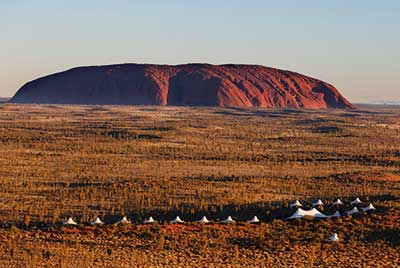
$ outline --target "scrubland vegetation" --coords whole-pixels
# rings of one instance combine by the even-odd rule
[[[2,104],[0,111],[0,266],[43,267],[158,267],[163,266],[188,267],[239,266],[275,267],[394,267],[400,263],[400,108],[365,108],[343,111],[282,110],[219,108],[22,105]],[[328,203],[339,197],[348,202],[356,196],[378,208],[376,212],[336,219],[283,221],[282,217],[289,215],[294,211],[286,208],[289,202],[298,199],[310,202],[320,198]],[[115,226],[66,228],[58,224],[71,216],[82,224],[99,216],[107,223],[114,222],[127,215],[135,224],[128,226]],[[192,224],[182,225],[164,224],[177,215],[187,221],[197,220],[204,215],[216,221],[230,215],[240,221],[233,226]],[[160,222],[151,226],[136,225],[151,215]],[[258,225],[250,225],[243,222],[256,214],[263,222]],[[326,238],[336,231],[342,239],[339,243],[328,242]],[[328,205],[325,212],[332,212]]]

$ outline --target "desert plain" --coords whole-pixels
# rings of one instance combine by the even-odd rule
[[[317,110],[238,108],[76,105],[36,105],[0,104],[0,267],[244,267],[397,267],[400,261],[400,107],[364,106],[348,110]],[[320,210],[328,215],[335,212],[332,202],[339,197],[344,203],[341,213],[352,208],[350,201],[357,197],[363,201],[358,214],[336,218],[285,220],[296,210],[287,206],[298,198],[307,209],[318,198],[326,204]],[[224,225],[219,221],[230,215],[236,220],[236,224]],[[79,223],[76,227],[61,224],[71,216]],[[120,225],[114,224],[125,215],[132,224]],[[102,226],[89,225],[98,216],[106,223]],[[184,220],[185,224],[168,224],[177,215]],[[144,226],[143,222],[151,215],[158,223]],[[333,243],[326,238],[337,232],[340,240]],[[262,223],[250,224],[246,221],[256,215]],[[361,212],[370,202],[377,211]],[[211,220],[210,224],[195,223],[203,216]]]

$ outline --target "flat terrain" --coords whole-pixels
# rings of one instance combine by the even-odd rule
[[[395,267],[400,262],[400,107],[362,108],[355,110],[287,110],[129,106],[1,105],[0,112],[0,267],[33,267],[132,267],[139,266],[210,267],[216,266],[237,267],[251,265],[262,267]],[[289,202],[299,198],[307,205],[319,198],[326,202],[325,213],[333,213],[332,201],[339,196],[347,205],[340,210],[352,209],[348,202],[357,196],[366,202],[358,208],[373,203],[378,211],[336,219],[283,221],[295,210],[287,208]],[[177,215],[189,222],[205,216],[216,221],[230,215],[240,222],[229,227],[216,223],[204,226],[197,224],[171,225],[166,223]],[[71,216],[83,225],[75,228],[63,227],[59,224]],[[103,227],[89,227],[83,224],[93,220],[98,215],[108,224]],[[123,227],[110,225],[125,215],[135,224]],[[152,226],[138,225],[148,216],[154,216],[160,223]],[[263,222],[259,225],[249,225],[244,222],[256,214]],[[342,238],[338,244],[326,240],[335,231]]]

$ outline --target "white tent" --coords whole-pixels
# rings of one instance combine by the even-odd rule
[[[313,207],[319,206],[323,206],[324,204],[321,200],[320,198],[319,200],[315,202],[311,205],[313,205]]]
[[[355,200],[351,201],[350,205],[351,204],[354,205],[355,204],[359,204],[363,202],[357,197]]]
[[[226,219],[221,221],[221,223],[225,224],[234,223],[236,222],[232,219],[231,215],[230,217],[229,215]]]
[[[150,224],[155,222],[155,219],[154,221],[153,217],[150,216],[149,218],[144,220],[144,224]]]
[[[367,207],[361,209],[364,211],[376,210],[376,208],[370,203]]]
[[[359,211],[356,206],[355,208],[354,206],[354,208],[350,210],[345,212],[347,215],[352,215],[360,212]]]
[[[77,225],[77,223],[71,218],[73,217],[69,217],[67,221],[62,223],[64,224],[62,225]]]
[[[335,233],[330,237],[328,239],[333,242],[338,242],[339,241],[339,237],[338,237],[337,233]]]
[[[211,222],[206,218],[208,217],[204,216],[199,220],[196,222],[201,223],[203,223],[206,224]]]
[[[337,211],[332,215],[328,217],[341,217],[341,215],[339,211]]]
[[[90,223],[92,225],[100,225],[104,224],[104,221],[103,223],[99,217],[98,217],[95,219],[96,220]]]
[[[298,208],[296,212],[291,216],[286,219],[295,219],[302,218],[306,216],[317,218],[325,218],[329,217],[319,211],[315,208],[308,210],[304,210],[300,208]]]
[[[130,222],[125,215],[121,220],[116,223],[119,224],[129,224]]]
[[[179,218],[181,217],[177,216],[174,220],[170,221],[170,224],[184,223],[184,221]]]
[[[333,202],[333,205],[336,206],[343,205],[343,202],[338,198],[337,200]]]
[[[253,218],[248,221],[248,223],[252,224],[257,223],[261,222],[260,221],[257,216],[254,216]]]
[[[302,205],[299,200],[296,200],[296,201],[290,204],[289,206],[290,208],[297,207],[301,207]]]

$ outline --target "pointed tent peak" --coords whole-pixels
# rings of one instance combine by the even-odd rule
[[[260,221],[257,216],[254,216],[253,218],[248,221],[248,223],[252,224],[255,223],[259,223]]]
[[[307,211],[308,212],[309,212],[317,216],[317,217],[323,215],[325,216],[322,217],[326,217],[326,215],[325,215],[321,212],[317,209],[315,208],[313,208]]]
[[[230,217],[229,215],[226,219],[221,221],[221,223],[225,224],[234,223],[236,222],[232,219],[231,215]]]
[[[313,205],[313,207],[318,206],[323,206],[324,204],[321,199],[319,199],[311,205]]]
[[[101,219],[98,217],[96,217],[95,221],[94,221],[89,224],[94,225],[99,225],[104,224],[103,220],[102,222]]]
[[[289,206],[290,208],[297,207],[302,207],[302,205],[300,201],[298,200],[296,200],[296,201],[290,204]]]
[[[339,211],[337,211],[332,215],[329,217],[341,217],[342,216]]]
[[[351,202],[350,204],[359,204],[363,202],[361,201],[358,197],[352,201]]]
[[[73,217],[69,217],[68,220],[63,223],[63,225],[77,225],[77,223],[71,218]]]
[[[120,224],[129,224],[130,222],[127,218],[126,216],[122,216],[124,217],[117,223]]]
[[[328,238],[330,241],[335,242],[339,241],[339,237],[338,237],[337,233],[335,233],[330,237]]]
[[[333,202],[333,205],[339,206],[337,205],[343,205],[343,203],[339,198]]]
[[[294,213],[289,217],[286,219],[292,219],[303,218],[306,213],[304,212],[306,211],[300,208],[297,208],[296,212]]]
[[[184,223],[184,221],[179,218],[181,217],[177,216],[176,217],[174,220],[170,221],[171,224],[182,223]]]
[[[156,221],[153,219],[154,218],[150,216],[149,218],[144,220],[144,224],[148,224],[153,223]]]
[[[310,212],[311,216],[315,217],[316,218],[327,218],[329,217],[315,208],[311,209]]]
[[[319,211],[315,208],[308,210],[304,210],[300,208],[298,208],[294,214],[293,214],[289,217],[286,219],[294,219],[303,218],[306,216],[317,218],[327,218],[328,216]]]
[[[208,217],[204,216],[199,220],[196,222],[203,223],[210,223],[210,221],[206,218]]]
[[[360,212],[359,211],[357,208],[358,207],[352,207],[354,208],[350,210],[345,212],[347,216],[348,215],[352,215]]]
[[[361,209],[364,211],[376,210],[376,208],[370,203],[367,207]]]

